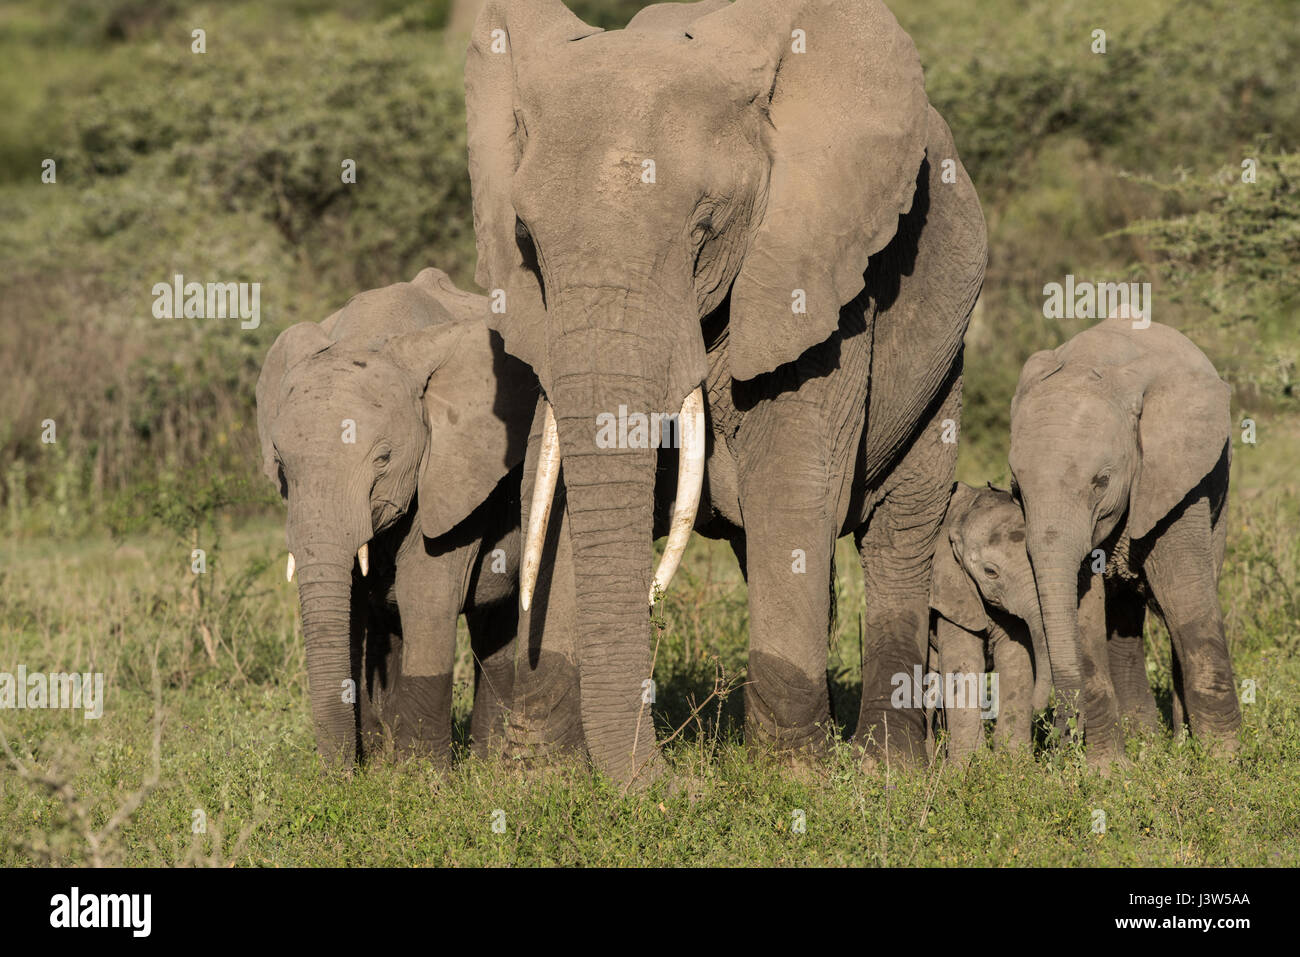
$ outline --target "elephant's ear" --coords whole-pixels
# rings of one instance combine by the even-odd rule
[[[959,561],[954,549],[955,545],[951,537],[953,530],[958,528],[977,500],[979,492],[958,482],[951,499],[933,559],[929,606],[950,621],[971,632],[988,631],[989,621],[983,600],[976,586]]]
[[[387,346],[396,362],[421,377],[423,413],[430,434],[418,475],[419,516],[423,535],[437,539],[460,523],[488,498],[501,480],[523,460],[538,394],[535,378],[524,364],[506,355],[500,336],[481,321],[440,326],[396,338]]]
[[[500,302],[504,310],[491,315],[489,322],[502,334],[508,351],[531,365],[546,382],[546,351],[543,292],[538,277],[516,233],[516,215],[511,196],[512,181],[522,155],[526,132],[519,120],[516,78],[521,62],[531,56],[544,57],[559,44],[603,32],[582,22],[559,0],[488,0],[481,10],[471,36],[465,70],[468,147],[474,225],[478,255],[476,282]]]
[[[772,161],[766,209],[731,291],[729,360],[733,377],[747,380],[791,361],[836,331],[840,309],[862,290],[869,257],[886,246],[899,228],[899,217],[910,209],[919,169],[925,154],[929,119],[921,66],[914,44],[880,0],[799,0],[739,0],[728,7],[693,22],[688,33],[735,72],[753,70],[769,80],[759,88],[772,125],[767,134]]]
[[[1011,404],[1011,418],[1014,420],[1019,403],[1028,392],[1040,383],[1063,368],[1063,361],[1054,350],[1042,350],[1031,355],[1023,366]]]
[[[1138,426],[1141,461],[1130,491],[1128,530],[1133,539],[1144,537],[1189,494],[1219,462],[1230,442],[1231,419],[1229,386],[1215,374],[1208,372],[1187,373],[1181,370],[1156,378],[1143,394]]]
[[[328,348],[333,342],[321,325],[311,322],[301,322],[289,327],[280,333],[269,351],[260,373],[255,392],[257,411],[257,422],[264,474],[279,487],[279,470],[276,464],[270,428],[278,414],[282,381],[288,370],[302,361]]]

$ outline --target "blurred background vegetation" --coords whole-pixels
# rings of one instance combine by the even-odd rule
[[[275,503],[258,474],[253,394],[261,359],[280,330],[296,321],[323,318],[356,291],[408,278],[433,263],[471,289],[474,261],[463,104],[463,26],[477,5],[471,0],[292,0],[210,3],[175,0],[13,0],[0,11],[0,99],[7,113],[0,134],[0,512],[11,536],[70,535],[105,526],[116,534],[158,522],[179,529],[196,521],[190,502],[250,514]],[[985,0],[893,0],[891,7],[920,48],[930,97],[947,119],[982,198],[991,234],[989,276],[968,340],[962,476],[973,481],[1005,479],[1007,407],[1021,363],[1032,351],[1054,346],[1086,324],[1042,318],[1042,285],[1064,278],[1151,281],[1157,318],[1191,333],[1235,386],[1235,412],[1269,422],[1259,441],[1295,434],[1297,276],[1300,272],[1300,98],[1294,89],[1300,24],[1292,0]],[[261,328],[243,332],[237,320],[154,319],[151,287],[178,272],[190,279],[261,282]],[[587,21],[617,28],[644,4],[636,0],[571,0]],[[191,53],[191,30],[205,29],[207,53]],[[341,162],[356,160],[357,184],[340,182]],[[40,182],[44,159],[57,162],[57,184]],[[1256,160],[1257,183],[1241,183],[1241,163]],[[56,421],[57,443],[40,442],[45,419]],[[1106,30],[1106,54],[1091,52],[1096,29]],[[1296,489],[1289,465],[1275,477]]]

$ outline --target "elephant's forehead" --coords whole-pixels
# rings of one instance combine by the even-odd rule
[[[729,86],[724,74],[688,40],[612,32],[596,36],[561,49],[553,59],[537,69],[523,71],[520,84],[525,105],[544,123],[548,121],[607,125],[615,128],[680,126],[695,119],[702,127],[716,120],[718,112],[731,107],[731,98],[717,95]]]
[[[403,383],[377,360],[362,356],[335,363],[328,369],[313,370],[310,374],[294,377],[289,381],[285,395],[285,401],[307,413],[330,417],[339,410],[350,409],[358,416],[376,411],[399,412],[415,403]]]

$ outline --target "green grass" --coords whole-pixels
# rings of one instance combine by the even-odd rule
[[[1043,752],[1036,757],[983,754],[969,766],[861,769],[853,747],[839,740],[824,765],[796,773],[741,744],[739,727],[746,621],[743,583],[726,548],[697,538],[667,603],[655,674],[660,690],[654,717],[662,740],[681,729],[666,751],[685,793],[625,796],[589,768],[571,764],[533,772],[464,755],[450,772],[422,762],[368,765],[348,781],[322,772],[314,751],[294,590],[281,578],[282,530],[264,520],[220,529],[198,609],[193,602],[188,543],[159,537],[87,540],[73,547],[41,541],[11,545],[0,570],[0,642],[7,666],[49,671],[74,667],[106,672],[107,700],[102,720],[59,711],[0,711],[0,726],[28,774],[0,774],[0,865],[92,862],[90,839],[152,775],[156,660],[162,716],[157,782],[123,825],[102,840],[98,860],[133,865],[566,864],[769,865],[1300,865],[1300,642],[1300,547],[1285,531],[1296,519],[1281,500],[1265,495],[1238,509],[1223,585],[1237,677],[1256,681],[1256,701],[1244,706],[1241,755],[1232,763],[1203,754],[1193,741],[1167,735],[1129,739],[1130,767],[1105,779],[1089,771],[1075,752]],[[848,542],[839,555],[839,623],[830,658],[838,718],[848,722],[856,712],[857,613],[863,591]],[[1151,625],[1149,670],[1159,700],[1169,699],[1168,640]],[[457,727],[464,733],[473,672],[462,634],[456,693]],[[717,681],[733,689],[724,701],[707,700]],[[1105,811],[1106,834],[1092,833],[1095,810]],[[191,831],[196,809],[206,817],[206,833]],[[496,810],[504,811],[505,833],[491,829]],[[204,651],[204,626],[212,636],[215,661]],[[792,828],[801,811],[805,832]]]

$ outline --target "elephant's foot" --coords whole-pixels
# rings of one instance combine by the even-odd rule
[[[426,761],[436,768],[444,769],[452,767],[453,757],[450,742],[433,742],[420,739],[414,739],[407,742],[395,741],[391,759],[397,763],[416,761]]]
[[[562,763],[572,758],[583,758],[587,754],[580,736],[576,740],[572,734],[556,736],[556,726],[546,721],[534,721],[512,716],[507,719],[504,746],[494,753],[507,762],[525,769],[540,768],[552,763]]]
[[[590,778],[592,769],[589,761],[571,751],[562,755],[558,754],[552,755],[548,761],[509,760],[507,771],[520,782],[528,793],[537,794],[543,793],[544,789],[557,782],[561,787],[568,788]]]
[[[1238,728],[1206,731],[1202,729],[1195,730],[1194,735],[1196,741],[1206,752],[1217,759],[1228,760],[1235,759],[1240,752],[1241,746],[1240,738],[1237,732]]]
[[[1086,715],[1081,706],[1082,693],[1079,689],[1067,690],[1053,688],[1050,707],[1052,734],[1052,742],[1055,747],[1075,747],[1084,741],[1088,722]]]
[[[827,751],[830,720],[829,692],[824,669],[820,675],[807,675],[787,661],[769,654],[751,652],[748,680],[744,687],[745,718],[744,722],[746,743],[760,749],[770,749],[776,753],[807,754],[819,759]]]
[[[830,751],[833,732],[829,727],[829,719],[822,723],[796,728],[776,728],[766,722],[747,720],[745,724],[745,743],[748,750],[755,755],[767,755],[791,768],[820,765]]]
[[[504,756],[511,761],[543,763],[561,756],[585,755],[586,749],[582,722],[578,667],[571,658],[542,651],[535,668],[520,662],[513,705],[505,714]]]
[[[332,755],[321,752],[318,748],[320,759],[318,771],[320,777],[327,781],[350,781],[356,769],[356,761],[337,754]]]
[[[1007,718],[1005,714],[998,719],[992,738],[993,750],[998,753],[1011,754],[1027,754],[1032,752],[1032,723],[1029,716],[1020,717],[1009,727],[1004,727],[1003,722]]]
[[[777,771],[782,778],[813,784],[825,780],[830,769],[826,759],[831,749],[831,734],[824,730],[819,730],[819,735],[812,740],[821,740],[819,745],[810,744],[800,748],[779,747],[770,739],[757,740],[751,736],[747,736],[744,756],[749,763],[757,768]]]
[[[380,715],[389,725],[392,742],[391,755],[395,761],[425,759],[440,767],[451,764],[451,708],[452,678],[450,674],[423,676],[403,674],[396,692],[390,702],[389,713]]]
[[[1234,755],[1239,749],[1238,732],[1242,723],[1241,711],[1236,694],[1234,674],[1225,656],[1206,650],[1207,643],[1192,646],[1197,650],[1183,653],[1188,660],[1182,661],[1182,696],[1192,736],[1210,753],[1226,756]]]
[[[1131,763],[1122,748],[1118,751],[1089,748],[1086,754],[1088,768],[1104,778],[1108,778],[1117,772],[1125,772],[1131,767]]]
[[[620,782],[622,794],[644,794],[656,785],[662,785],[673,791],[677,786],[676,777],[670,768],[661,751],[656,747],[649,756],[633,766],[628,777]]]
[[[1127,733],[1148,734],[1158,733],[1161,729],[1159,715],[1153,700],[1150,707],[1132,707],[1122,712],[1121,719],[1124,724]]]
[[[359,756],[361,763],[366,764],[381,762],[385,760],[391,753],[392,742],[391,737],[386,728],[380,723],[376,722],[373,726],[363,727],[359,739]]]
[[[852,740],[861,750],[861,763],[864,770],[901,767],[923,766],[928,758],[922,712],[916,709],[889,709],[861,712]],[[943,754],[947,741],[938,741],[935,746],[935,755]]]

